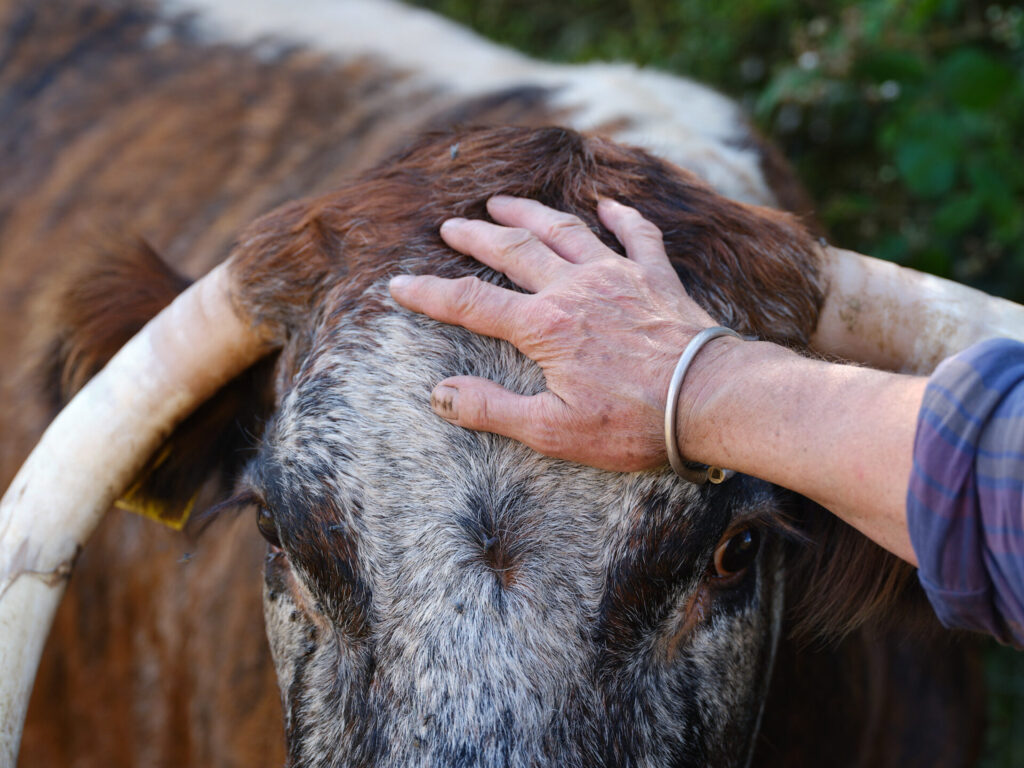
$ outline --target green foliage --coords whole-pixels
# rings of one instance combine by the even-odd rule
[[[1024,167],[1018,155],[1024,150],[1024,13],[1019,7],[979,6],[959,0],[872,1],[846,4],[830,17],[818,16],[793,26],[791,61],[779,61],[756,103],[756,114],[795,160],[821,206],[821,216],[839,243],[1015,298],[1024,300]]]
[[[625,59],[683,74],[714,85],[740,99],[796,165],[818,206],[818,214],[836,243],[964,282],[1024,302],[1024,134],[1024,12],[1020,5],[950,0],[841,0],[837,2],[777,0],[578,0],[568,4],[541,0],[417,0],[516,48],[553,60]]]

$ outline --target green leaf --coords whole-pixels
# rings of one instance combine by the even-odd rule
[[[932,226],[937,233],[944,236],[956,236],[968,230],[977,220],[982,209],[983,198],[977,194],[972,196],[954,197],[939,208],[934,215],[932,221]]]
[[[866,52],[857,59],[853,66],[852,75],[858,79],[879,82],[894,80],[902,84],[920,79],[924,73],[924,65],[919,55],[906,51],[887,49],[877,49]]]
[[[933,245],[914,254],[909,263],[915,269],[948,278],[951,274],[951,258],[949,252]]]
[[[994,108],[1014,86],[1015,79],[1013,71],[991,56],[977,49],[965,48],[954,52],[940,63],[935,81],[952,102],[965,109],[982,110]]]
[[[940,133],[925,137],[905,136],[895,152],[895,164],[911,191],[922,198],[933,198],[947,193],[952,187],[956,179],[957,163],[955,143]]]
[[[804,103],[811,100],[810,95],[816,91],[822,79],[819,74],[805,71],[797,67],[786,67],[777,73],[771,80],[760,96],[755,107],[755,111],[758,116],[765,118],[780,104],[794,101]]]
[[[855,220],[877,215],[878,202],[876,198],[868,195],[858,194],[853,194],[838,192],[828,200],[827,205],[821,213],[825,221],[834,221]]]
[[[879,258],[898,263],[906,263],[907,258],[909,251],[909,246],[906,238],[901,235],[889,235],[882,238],[872,250],[872,255]]]

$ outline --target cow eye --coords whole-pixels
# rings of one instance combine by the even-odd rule
[[[281,548],[281,544],[276,524],[272,515],[268,509],[262,505],[257,507],[257,526],[260,533],[267,542],[274,547]]]
[[[735,533],[719,545],[715,553],[714,560],[715,576],[724,579],[736,576],[748,568],[753,562],[757,555],[760,545],[761,533],[755,528],[745,528]]]

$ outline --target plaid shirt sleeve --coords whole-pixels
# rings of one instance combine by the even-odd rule
[[[940,621],[946,626],[989,632],[1002,642],[1024,647],[1024,344],[1003,338],[980,343],[943,362],[929,380],[917,424],[913,465],[907,497],[907,515],[911,541],[919,562],[919,578]]]

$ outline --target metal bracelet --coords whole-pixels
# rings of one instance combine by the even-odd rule
[[[676,431],[676,411],[684,377],[690,365],[704,345],[713,339],[724,336],[742,337],[735,331],[725,326],[717,326],[703,329],[691,339],[679,359],[670,382],[665,412],[665,435],[667,451],[671,467],[680,477],[697,484],[703,484],[710,481],[715,484],[723,482],[735,473],[731,470],[709,466],[702,469],[692,469],[685,466],[685,461],[679,452]]]

